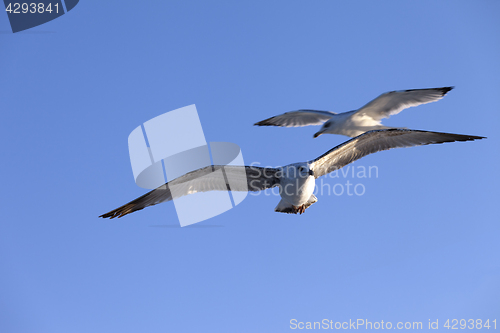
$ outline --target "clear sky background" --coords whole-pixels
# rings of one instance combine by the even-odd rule
[[[72,11],[55,20],[25,32],[12,34],[6,14],[0,14],[0,76],[2,208],[0,228],[0,332],[290,332],[290,320],[307,321],[363,319],[396,322],[439,320],[440,330],[446,319],[496,319],[500,330],[499,181],[500,1],[148,1],[81,1]],[[312,159],[348,138],[329,134],[313,139],[317,126],[292,129],[251,126],[255,122],[286,111],[311,108],[341,112],[356,109],[387,90],[456,86],[442,101],[412,108],[384,121],[385,125],[485,136],[487,140],[391,150],[364,157],[353,166],[377,166],[379,176],[366,179],[351,176],[326,180],[331,184],[364,184],[365,195],[318,195],[319,200],[302,215],[275,214],[276,196],[249,196],[233,210],[191,227],[180,228],[173,203],[164,203],[116,220],[99,219],[100,215],[146,193],[134,183],[127,147],[128,134],[138,125],[165,112],[196,103],[207,141],[233,142],[240,146],[246,163],[276,166]]]

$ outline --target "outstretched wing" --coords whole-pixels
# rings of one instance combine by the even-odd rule
[[[111,218],[120,217],[142,209],[186,195],[200,192],[215,191],[258,191],[273,187],[279,184],[279,169],[250,166],[227,166],[216,165],[205,167],[188,173],[169,182],[122,206],[100,216],[104,218]]]
[[[440,100],[443,97],[455,87],[443,87],[439,88],[417,89],[387,92],[381,95],[358,110],[353,116],[358,117],[368,116],[377,121],[398,113],[407,108]]]
[[[314,160],[309,162],[316,178],[324,175],[341,168],[367,155],[381,151],[396,148],[408,147],[449,142],[462,141],[471,141],[484,138],[485,137],[446,133],[401,129],[387,129],[385,130],[375,130],[367,132],[343,143],[327,152]]]
[[[299,127],[311,125],[321,125],[332,117],[335,113],[329,111],[309,110],[304,109],[302,110],[292,111],[276,116],[272,117],[256,123],[253,125],[260,126],[269,126],[292,127]]]

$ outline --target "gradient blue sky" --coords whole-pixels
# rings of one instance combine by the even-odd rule
[[[395,322],[439,320],[440,326],[449,318],[496,319],[500,325],[499,165],[500,1],[246,1],[81,1],[71,12],[51,22],[22,33],[11,34],[6,14],[0,14],[0,50],[2,215],[0,226],[0,332],[290,332],[290,320],[307,321],[363,319]],[[328,179],[328,183],[362,183],[366,190],[364,196],[324,195],[300,217],[273,212],[278,197],[250,196],[235,209],[194,226],[180,229],[173,203],[162,204],[116,220],[102,220],[98,216],[146,193],[133,182],[126,137],[140,124],[167,111],[195,103],[208,141],[232,141],[241,147],[245,161],[275,166],[314,158],[347,138],[332,135],[311,139],[316,128],[257,128],[252,123],[279,113],[306,107],[340,112],[356,109],[385,91],[456,85],[455,89],[439,102],[408,109],[385,121],[386,125],[486,136],[487,140],[393,150],[371,155],[353,164],[357,166],[378,166],[379,178]]]

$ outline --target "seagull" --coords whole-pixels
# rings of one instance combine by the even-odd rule
[[[396,114],[407,108],[440,100],[455,87],[442,87],[440,88],[416,89],[386,92],[359,109],[342,113],[305,109],[289,112],[263,120],[253,125],[261,126],[299,127],[311,125],[322,125],[322,128],[314,134],[314,138],[326,133],[331,134],[336,134],[354,137],[371,130],[389,129],[393,127],[382,126],[381,120]]]
[[[281,200],[275,208],[276,212],[294,214],[301,213],[318,200],[313,193],[316,179],[341,168],[363,157],[376,152],[397,148],[409,147],[459,141],[471,141],[481,139],[485,137],[405,129],[388,129],[386,130],[373,130],[360,135],[337,146],[315,159],[310,161],[290,164],[285,166],[274,168],[268,168],[253,166],[234,166],[212,165],[190,172],[171,181],[120,207],[100,216],[104,218],[119,218],[136,211],[192,193],[212,191],[260,191],[278,186],[280,190]],[[217,181],[222,179],[214,171],[223,170],[225,177],[223,182]]]

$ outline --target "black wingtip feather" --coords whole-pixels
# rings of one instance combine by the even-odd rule
[[[133,206],[135,205],[127,204],[114,210],[104,214],[98,217],[105,218],[113,219],[116,218],[120,218],[133,212],[140,210],[141,210],[145,207],[137,208]]]
[[[255,125],[253,126],[277,126],[277,125],[270,122],[271,120],[275,118],[276,117],[272,117],[258,122],[253,124]]]
[[[448,92],[455,88],[454,86],[450,86],[448,87],[444,87],[440,88],[440,90],[442,94],[442,96],[446,95]]]
[[[437,90],[441,92],[442,96],[446,95],[448,92],[455,88],[454,86],[448,86],[446,87],[434,88],[430,88],[408,89],[403,91],[408,92],[423,90],[428,90],[426,89],[433,90]],[[399,91],[397,91],[392,91],[389,93],[395,93]]]

